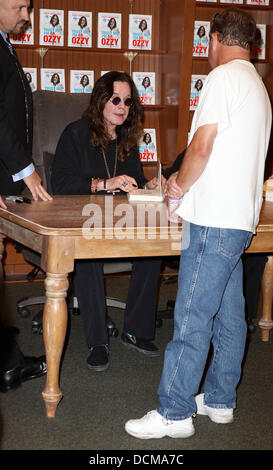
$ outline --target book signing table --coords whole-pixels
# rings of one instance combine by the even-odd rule
[[[68,274],[74,271],[74,259],[95,258],[115,258],[157,256],[179,256],[182,231],[181,225],[168,223],[166,200],[162,202],[136,203],[129,203],[127,196],[99,195],[89,196],[55,196],[51,202],[34,201],[29,204],[6,201],[7,210],[0,209],[0,259],[3,258],[4,246],[4,238],[8,237],[32,249],[41,254],[42,269],[46,272],[45,287],[47,300],[44,308],[43,331],[47,365],[46,385],[42,395],[46,408],[47,417],[55,417],[56,409],[62,397],[62,393],[59,387],[59,375],[60,363],[67,327],[67,309],[66,298],[68,287]],[[273,201],[264,201],[256,234],[247,253],[273,253]],[[262,284],[263,296],[262,314],[259,324],[263,341],[268,341],[270,331],[273,327],[271,308],[273,293],[273,257],[269,255]],[[3,277],[3,270],[1,265],[1,277]]]

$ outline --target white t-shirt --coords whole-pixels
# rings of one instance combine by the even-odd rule
[[[205,169],[199,178],[184,196],[181,204],[177,211],[180,217],[195,224],[206,226],[245,230],[255,233],[256,228],[262,203],[262,193],[264,173],[264,166],[270,134],[272,118],[271,107],[267,92],[261,78],[251,63],[243,60],[234,60],[217,67],[207,76],[200,97],[198,106],[193,118],[190,135],[190,141],[198,128],[203,125],[217,123],[218,128],[212,151]]]

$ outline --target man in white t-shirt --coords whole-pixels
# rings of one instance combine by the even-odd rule
[[[272,122],[271,108],[267,92],[250,59],[250,49],[255,38],[256,26],[254,20],[247,12],[231,8],[223,11],[213,18],[210,36],[209,62],[213,70],[205,81],[191,127],[190,142],[179,171],[168,179],[167,188],[171,213],[175,207],[176,214],[183,219],[183,234],[177,298],[175,307],[174,334],[165,351],[164,366],[158,391],[160,406],[142,418],[128,421],[125,426],[126,431],[133,436],[144,439],[168,436],[175,437],[189,437],[195,433],[192,417],[195,413],[206,415],[215,423],[229,423],[233,421],[233,410],[236,406],[236,390],[241,374],[241,365],[245,347],[246,329],[242,280],[242,266],[241,255],[250,243],[258,222],[262,201],[262,192],[265,162]],[[214,354],[205,378],[204,393],[197,395],[205,367],[211,342]]]

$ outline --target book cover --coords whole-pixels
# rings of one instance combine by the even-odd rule
[[[37,89],[37,68],[28,68],[24,67],[23,69],[25,73],[26,77],[32,92],[36,91]]]
[[[220,0],[220,3],[237,4],[243,4],[243,0]]]
[[[34,11],[33,8],[30,14],[30,21],[26,24],[21,32],[16,34],[17,33],[11,33],[9,36],[10,41],[12,44],[16,44],[33,45],[34,43]]]
[[[142,50],[152,50],[152,15],[148,15],[130,14],[129,17],[129,35],[128,48],[137,50],[141,49]]]
[[[121,49],[121,35],[122,15],[119,13],[105,13],[100,12],[98,15],[98,29],[97,48],[104,48]]]
[[[68,11],[68,46],[73,47],[92,47],[92,12],[72,11]]]
[[[40,45],[53,46],[64,46],[64,10],[46,9],[40,9]]]
[[[270,5],[269,0],[246,0],[246,4],[251,5],[255,5],[268,6]]]
[[[141,162],[156,162],[157,160],[157,154],[156,133],[156,129],[144,129],[144,133],[139,142],[139,155]]]
[[[266,25],[264,24],[256,24],[257,29],[256,30],[256,39],[251,51],[251,58],[260,59],[265,59],[266,55]]]
[[[194,26],[194,30],[193,51],[193,56],[204,57],[208,57],[209,42],[210,22],[208,21],[200,21],[196,20]]]
[[[145,105],[150,105],[155,104],[155,73],[153,72],[133,72],[133,80],[137,88],[140,99],[140,102]]]
[[[190,110],[194,111],[197,109],[199,101],[199,97],[205,80],[207,76],[208,75],[192,75],[191,80],[191,86],[190,105]]]
[[[73,93],[91,93],[93,89],[94,85],[94,71],[86,70],[70,70],[70,92]]]
[[[56,92],[65,92],[65,70],[63,69],[45,68],[41,68],[41,89]]]

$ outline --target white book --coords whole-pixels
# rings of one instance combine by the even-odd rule
[[[12,44],[16,44],[33,45],[34,43],[34,11],[33,8],[30,14],[30,21],[26,24],[21,32],[16,34],[17,33],[11,33],[9,36],[10,41]]]
[[[70,92],[73,93],[91,93],[93,89],[94,85],[94,71],[86,70],[70,70]]]
[[[155,104],[155,73],[153,72],[133,72],[133,80],[137,88],[140,100],[141,103],[145,105],[151,105]]]
[[[193,56],[196,57],[208,57],[209,42],[210,22],[208,21],[202,21],[196,20],[194,24],[194,29],[193,50]]]
[[[194,111],[197,109],[199,101],[200,94],[203,87],[204,82],[207,76],[208,75],[192,75],[191,78],[191,86],[190,105],[190,110]]]
[[[64,46],[64,10],[46,9],[40,9],[40,45],[53,46]]]
[[[157,169],[157,176],[158,184],[157,188],[153,190],[145,189],[139,189],[135,192],[131,193],[127,193],[128,198],[129,202],[161,202],[164,200],[165,196],[162,189],[161,180],[161,164],[162,163],[158,162]]]
[[[56,92],[65,92],[65,71],[64,69],[42,68],[41,69],[41,89]]]
[[[37,89],[37,68],[28,68],[24,67],[23,69],[25,73],[26,77],[32,92],[36,91]]]
[[[119,13],[105,13],[100,12],[98,15],[98,30],[97,47],[100,48],[121,49],[121,37],[122,19],[122,15]]]
[[[142,50],[152,50],[152,15],[129,14],[129,35],[128,48],[137,50],[141,49]]]
[[[157,154],[156,133],[156,129],[144,129],[144,131],[143,135],[140,140],[138,145],[139,149],[139,157],[142,163],[143,162],[156,162],[157,160]]]
[[[87,47],[92,48],[92,12],[72,11],[68,11],[68,46],[73,47]]]

